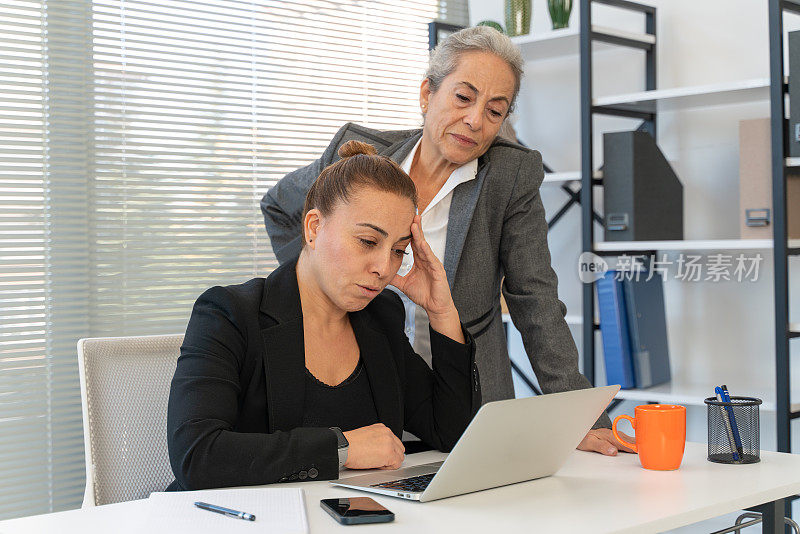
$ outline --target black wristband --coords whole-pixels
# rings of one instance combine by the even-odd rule
[[[349,442],[348,441],[339,427],[330,427],[331,430],[336,434],[337,438],[337,449],[339,464],[339,468],[341,469],[347,461],[348,453]]]

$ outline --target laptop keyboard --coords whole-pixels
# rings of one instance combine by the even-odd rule
[[[436,473],[429,474],[396,480],[372,485],[372,487],[384,488],[404,491],[423,492],[427,487]]]

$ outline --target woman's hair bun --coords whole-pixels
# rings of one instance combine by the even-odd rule
[[[342,145],[338,150],[338,155],[342,158],[346,158],[361,154],[372,155],[376,155],[377,151],[375,147],[367,143],[354,140],[350,140]]]

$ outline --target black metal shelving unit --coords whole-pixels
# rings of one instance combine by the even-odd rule
[[[653,91],[656,87],[656,42],[648,43],[639,40],[607,34],[593,29],[591,8],[592,4],[602,4],[645,14],[645,33],[656,37],[656,7],[623,0],[580,0],[580,90],[581,112],[581,197],[580,202],[582,213],[581,221],[582,245],[583,252],[597,253],[594,247],[594,221],[596,217],[593,210],[594,194],[593,186],[602,186],[602,180],[593,180],[594,161],[593,154],[593,115],[600,114],[638,119],[643,121],[643,128],[656,139],[657,114],[653,111],[640,111],[611,106],[593,106],[592,79],[592,43],[596,41],[645,51],[645,89]],[[597,328],[594,315],[594,284],[584,284],[582,288],[583,323],[582,327],[583,345],[583,373],[594,385],[595,381],[595,332]]]
[[[784,63],[783,22],[784,11],[800,15],[800,0],[769,0],[768,6],[769,30],[771,151],[773,215],[774,277],[774,300],[775,314],[774,333],[775,337],[777,450],[781,452],[792,452],[791,421],[800,416],[800,411],[793,411],[791,404],[791,362],[790,339],[800,337],[800,333],[791,331],[789,320],[789,257],[800,255],[800,247],[790,248],[788,242],[786,193],[787,183],[787,160],[788,124],[786,120],[785,97],[788,89],[785,83]],[[798,496],[786,500],[784,510],[786,517],[791,517],[791,504]]]
[[[800,0],[768,0],[769,20],[769,42],[772,192],[775,320],[774,324],[776,372],[775,376],[777,447],[778,452],[792,452],[791,433],[791,422],[800,416],[800,410],[794,411],[791,404],[790,341],[800,337],[800,332],[792,330],[789,320],[789,260],[800,255],[800,246],[789,246],[787,226],[787,174],[792,167],[796,173],[800,172],[800,160],[787,160],[788,124],[786,120],[785,97],[788,91],[784,70],[783,16],[786,12],[800,15]],[[620,254],[620,252],[604,253],[595,250],[594,216],[592,210],[594,195],[592,184],[599,185],[591,176],[594,168],[593,147],[593,116],[599,114],[641,119],[646,128],[656,140],[656,107],[645,110],[622,106],[594,106],[592,90],[592,42],[600,41],[644,50],[646,54],[646,90],[656,90],[656,45],[603,34],[593,30],[591,8],[593,4],[602,4],[645,14],[645,33],[656,36],[656,11],[654,7],[623,0],[580,0],[581,21],[580,34],[581,166],[582,251],[598,254]],[[595,309],[594,284],[583,284],[583,373],[595,384]],[[791,517],[790,499],[785,500],[787,517]]]
[[[786,87],[783,65],[783,12],[800,14],[800,0],[769,0],[770,94],[772,142],[772,172],[774,273],[776,390],[777,418],[777,447],[779,452],[791,452],[791,420],[800,417],[800,412],[791,409],[790,380],[790,340],[800,337],[800,332],[791,330],[789,320],[789,259],[800,254],[800,247],[789,247],[787,231],[786,178],[787,174],[786,144],[788,139],[787,125],[784,120]],[[592,43],[598,41],[645,50],[645,90],[656,90],[656,44],[604,34],[593,30],[591,8],[592,4],[602,4],[645,14],[645,34],[656,36],[656,11],[654,7],[623,0],[581,0],[581,24],[580,47],[581,75],[581,159],[582,182],[581,196],[582,218],[582,250],[599,254],[617,255],[621,252],[599,252],[594,249],[595,238],[593,220],[597,217],[592,211],[594,191],[590,184],[603,185],[591,177],[594,166],[593,149],[593,116],[599,114],[641,119],[645,129],[657,140],[655,107],[647,109],[627,105],[611,106],[593,106],[592,83]],[[583,289],[583,356],[584,374],[594,383],[595,344],[594,289],[592,284],[584,284]],[[640,252],[643,256],[656,251]]]
[[[790,339],[800,337],[800,333],[790,331],[789,314],[789,257],[800,255],[800,247],[790,248],[788,243],[786,190],[787,186],[787,156],[788,126],[786,122],[785,97],[787,90],[784,69],[783,16],[786,11],[800,15],[800,0],[769,0],[770,97],[772,176],[774,260],[775,334],[777,434],[777,449],[782,452],[791,452],[791,420],[800,417],[800,411],[793,411],[791,407],[790,370]]]

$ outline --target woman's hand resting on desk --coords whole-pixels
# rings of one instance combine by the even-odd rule
[[[405,449],[400,439],[387,427],[380,422],[372,425],[359,428],[343,433],[349,444],[347,460],[343,466],[352,469],[370,469],[374,468],[389,469],[398,469],[403,462]]]
[[[412,268],[405,276],[395,275],[391,283],[405,294],[411,300],[427,312],[431,327],[438,332],[460,343],[465,342],[457,310],[453,301],[444,267],[425,240],[422,230],[420,217],[418,213],[412,222],[411,229],[412,238],[411,245],[414,261]]]
[[[600,453],[604,455],[611,456],[617,455],[618,451],[633,453],[634,451],[617,440],[614,436],[611,429],[605,428],[591,429],[576,448],[580,450]],[[618,431],[623,438],[635,444],[635,438],[620,431]]]

